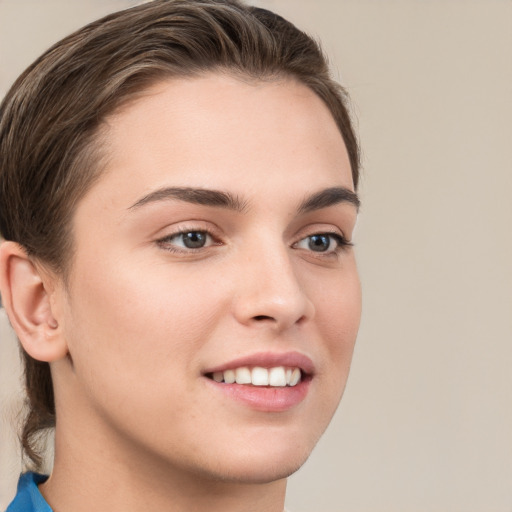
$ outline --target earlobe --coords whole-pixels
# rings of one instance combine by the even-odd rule
[[[3,303],[13,327],[25,351],[36,360],[51,362],[65,357],[67,353],[66,343],[59,328],[59,321],[52,309],[50,280],[48,276],[43,275],[41,271],[28,256],[25,250],[17,243],[7,241],[0,244],[0,288]]]

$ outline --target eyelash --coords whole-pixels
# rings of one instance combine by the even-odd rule
[[[157,240],[157,244],[165,250],[173,253],[182,254],[196,254],[213,246],[221,244],[211,232],[205,229],[195,229],[183,229]],[[335,242],[336,246],[334,250],[318,251],[304,249],[319,257],[326,257],[336,255],[340,252],[354,245],[351,241],[347,240],[344,236],[338,233],[330,232],[317,232],[303,237],[292,245],[293,248],[299,249],[298,244],[314,237],[328,237]],[[206,235],[208,244],[208,239],[210,239],[209,245],[195,248],[179,248],[171,243],[172,240],[192,233]]]

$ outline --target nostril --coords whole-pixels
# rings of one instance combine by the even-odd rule
[[[258,315],[254,317],[253,318],[258,321],[269,320],[275,320],[272,317],[264,315]]]

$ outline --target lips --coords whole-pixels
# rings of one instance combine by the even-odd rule
[[[271,412],[285,411],[298,404],[306,397],[314,372],[313,362],[308,357],[296,352],[280,353],[272,353],[268,352],[242,357],[219,366],[207,369],[203,374],[216,390],[226,394],[230,397],[242,402],[257,410]]]

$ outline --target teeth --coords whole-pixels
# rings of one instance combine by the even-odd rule
[[[227,370],[223,372],[223,376],[224,382],[229,384],[234,383],[236,379],[235,372],[234,370]]]
[[[251,382],[251,372],[248,367],[244,367],[240,368],[235,369],[236,380],[236,384],[250,384]]]
[[[286,378],[285,369],[282,367],[277,367],[269,369],[269,385],[279,387],[283,387],[287,385]]]
[[[299,369],[297,368],[296,367],[293,371],[291,376],[289,385],[292,386],[294,386],[300,381],[301,377],[301,373]]]
[[[212,376],[213,380],[219,383],[223,382],[229,384],[235,383],[240,384],[250,384],[254,386],[260,386],[283,387],[288,386],[292,387],[297,385],[301,380],[301,370],[298,368],[287,368],[281,366],[272,368],[254,367],[251,369],[247,367],[243,367],[226,370],[222,372],[214,372]]]
[[[252,379],[252,384],[256,386],[269,386],[269,373],[267,369],[259,367],[254,367],[251,373]]]

